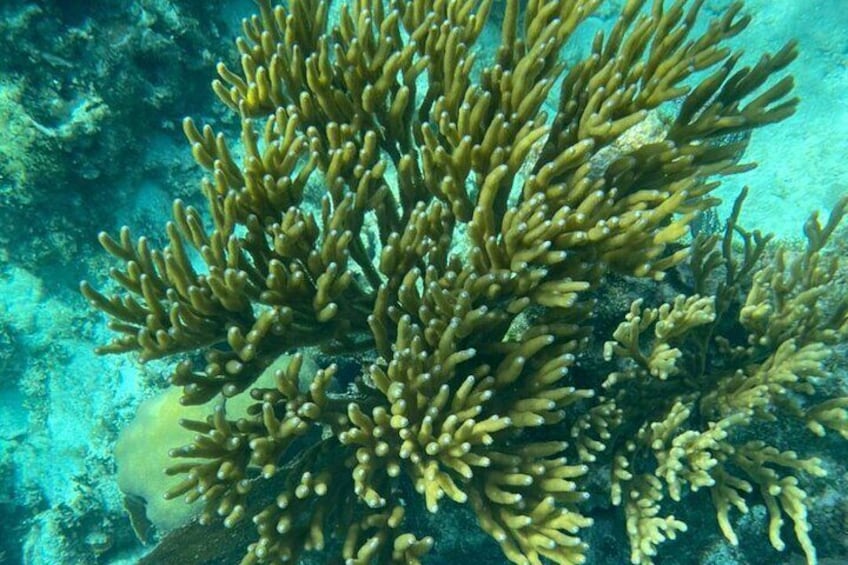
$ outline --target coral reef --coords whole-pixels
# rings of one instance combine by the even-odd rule
[[[230,52],[220,37],[230,35],[216,7],[192,0],[111,0],[98,5],[99,9],[53,0],[34,2],[11,0],[0,5],[0,50],[7,55],[0,60],[0,120],[7,135],[0,142],[0,197],[5,213],[21,220],[0,224],[0,257],[12,256],[21,267],[47,269],[58,263],[60,267],[76,269],[81,255],[90,255],[85,243],[101,221],[114,221],[113,212],[125,199],[124,185],[163,183],[175,189],[183,184],[190,160],[182,162],[173,158],[180,141],[179,118],[187,112],[212,106],[205,80],[217,59]],[[156,115],[159,119],[139,128],[139,115]],[[60,268],[49,279],[61,279]],[[75,272],[67,282],[80,277]],[[101,198],[107,190],[110,198]]]
[[[745,494],[757,487],[769,511],[771,544],[783,550],[782,518],[792,519],[799,547],[815,561],[799,474],[822,474],[819,463],[756,438],[753,423],[788,414],[819,434],[846,431],[846,401],[815,396],[829,348],[845,336],[848,304],[837,296],[824,308],[837,264],[821,252],[846,207],[842,202],[823,228],[814,218],[807,226],[808,248],[797,257],[784,251],[767,252],[767,238],[737,227],[738,206],[723,236],[688,237],[694,218],[715,206],[716,178],[750,168],[740,162],[750,130],[784,119],[795,110],[791,77],[781,73],[797,54],[793,43],[745,68],[726,44],[750,22],[737,1],[702,29],[697,24],[702,2],[628,0],[610,33],[597,35],[586,58],[567,65],[558,55],[578,26],[602,4],[600,0],[505,1],[499,46],[485,64],[474,50],[493,2],[485,0],[352,0],[331,23],[328,2],[293,0],[285,7],[260,0],[260,13],[244,22],[238,70],[220,64],[213,90],[241,121],[240,150],[210,127],[183,122],[195,160],[209,173],[202,183],[206,213],[176,200],[162,250],[124,228],[116,239],[101,233],[100,243],[125,266],[110,273],[123,290],[108,296],[83,282],[82,294],[108,317],[116,337],[101,353],[135,352],[143,360],[178,358],[170,380],[187,404],[215,403],[207,419],[182,421],[195,440],[173,449],[170,473],[183,479],[165,495],[202,503],[200,523],[216,520],[242,533],[246,520],[256,528],[242,563],[297,561],[308,551],[331,550],[351,563],[419,562],[438,542],[407,519],[416,498],[432,514],[449,504],[467,505],[507,558],[516,563],[582,563],[588,551],[580,533],[591,525],[584,482],[588,472],[609,471],[608,497],[623,510],[633,563],[651,563],[659,544],[687,527],[660,505],[709,487],[723,535],[736,544],[730,509],[746,510]],[[597,336],[589,323],[611,275],[660,281],[668,271],[691,280],[692,292],[654,309],[637,300],[604,351],[619,366],[605,378],[582,374],[577,362]],[[246,394],[252,401],[244,417],[233,417],[228,405]],[[733,255],[734,234],[742,235],[742,256]],[[265,371],[272,371],[272,386],[256,383]]]
[[[235,33],[221,13],[230,2],[211,4],[194,0],[111,0],[95,3],[67,2],[63,0],[11,0],[0,2],[0,122],[4,134],[0,142],[0,341],[0,468],[3,474],[0,520],[4,525],[0,551],[5,552],[5,563],[86,563],[111,560],[138,543],[126,526],[112,460],[114,438],[130,413],[142,381],[135,359],[95,357],[92,344],[108,339],[103,328],[75,290],[81,276],[106,279],[108,259],[100,255],[91,234],[110,225],[159,226],[159,215],[150,212],[139,188],[161,186],[165,204],[196,176],[190,154],[179,150],[183,142],[179,119],[189,110],[211,117],[214,97],[206,83],[215,61],[235,51],[225,38]],[[100,540],[105,536],[113,541],[107,552]],[[139,116],[157,117],[141,122]]]

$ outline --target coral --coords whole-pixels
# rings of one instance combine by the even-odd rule
[[[823,363],[833,355],[832,346],[845,339],[848,328],[848,298],[832,284],[840,261],[821,252],[845,213],[848,199],[840,201],[823,227],[814,215],[805,227],[807,247],[794,254],[782,246],[762,262],[769,241],[758,233],[750,234],[735,225],[744,195],[738,201],[718,251],[718,237],[700,237],[694,244],[691,271],[696,276],[694,287],[710,296],[678,296],[673,303],[646,309],[638,299],[605,346],[605,357],[619,359],[620,369],[607,376],[601,401],[616,420],[603,429],[606,439],[616,427],[621,440],[597,444],[600,451],[608,450],[613,461],[612,503],[625,506],[634,564],[649,561],[660,542],[686,527],[672,516],[657,519],[664,496],[680,502],[683,490],[709,489],[722,533],[733,546],[739,541],[729,518],[731,509],[748,512],[746,497],[756,487],[769,512],[768,538],[778,551],[786,547],[780,535],[785,516],[793,522],[795,537],[810,563],[816,562],[816,551],[808,534],[807,495],[794,474],[824,476],[825,471],[817,457],[802,459],[795,451],[770,444],[779,436],[779,428],[769,431],[767,426],[797,420],[818,437],[831,430],[847,437],[848,397],[828,398],[822,386],[828,376]],[[740,260],[731,250],[735,230],[741,235],[744,250]],[[757,428],[755,440],[744,429]],[[716,281],[711,272],[723,273]]]
[[[132,422],[123,429],[115,445],[115,461],[117,465],[117,482],[122,492],[126,495],[125,503],[137,531],[152,524],[161,535],[182,525],[199,513],[198,505],[186,505],[181,502],[164,499],[162,494],[179,484],[179,478],[160,472],[170,464],[169,451],[176,446],[191,441],[194,435],[191,430],[180,425],[181,421],[204,418],[214,407],[214,400],[205,404],[187,405],[180,403],[181,391],[177,388],[169,388],[141,403]],[[227,407],[228,415],[236,419],[245,417],[252,400],[245,394],[229,400]],[[290,360],[290,356],[282,356],[255,381],[255,386],[272,386],[274,382],[274,372],[279,368],[285,368]],[[144,540],[147,536],[138,535]]]
[[[163,499],[162,494],[175,483],[176,479],[161,472],[169,463],[168,452],[173,446],[192,440],[192,434],[178,425],[181,418],[202,417],[209,407],[202,406],[184,406],[179,403],[179,389],[170,389],[142,403],[133,422],[122,431],[115,447],[115,458],[117,466],[117,481],[121,491],[127,496],[126,507],[131,510],[136,496],[145,502],[146,519],[160,531],[164,533],[184,523],[198,512],[194,506],[179,504]],[[135,525],[141,517],[132,520]]]
[[[587,57],[567,67],[558,53],[601,0],[506,1],[499,45],[488,65],[472,50],[493,4],[488,0],[353,0],[331,25],[326,1],[294,0],[285,7],[261,0],[259,14],[244,21],[238,70],[220,64],[213,90],[241,121],[240,146],[189,119],[183,125],[196,161],[209,173],[202,183],[206,213],[176,201],[163,250],[123,229],[117,239],[101,233],[102,247],[126,265],[110,274],[123,290],[108,296],[83,282],[82,294],[108,317],[117,336],[101,353],[136,352],[142,360],[179,357],[170,379],[186,404],[214,403],[211,416],[182,422],[195,438],[170,452],[178,460],[167,472],[183,478],[166,496],[202,502],[201,520],[235,529],[248,518],[257,530],[242,563],[296,561],[307,551],[332,549],[350,563],[419,562],[437,541],[405,519],[417,497],[429,513],[446,504],[468,505],[508,559],[516,563],[582,563],[588,550],[580,535],[593,521],[581,508],[588,496],[581,485],[591,465],[613,464],[612,501],[623,504],[635,562],[649,562],[657,544],[685,529],[683,522],[661,515],[660,500],[715,483],[719,521],[732,542],[727,506],[744,507],[739,494],[753,487],[734,473],[739,467],[762,491],[773,517],[770,533],[777,548],[782,513],[794,520],[798,539],[809,553],[803,490],[774,468],[819,472],[815,462],[752,440],[727,453],[728,435],[746,419],[768,419],[774,403],[803,412],[815,432],[840,426],[841,404],[793,405],[781,391],[809,392],[829,340],[841,337],[841,326],[814,313],[757,331],[763,317],[780,317],[789,303],[812,307],[805,292],[826,282],[828,270],[784,286],[786,257],[758,278],[740,324],[767,343],[738,345],[712,338],[763,251],[755,237],[740,266],[729,252],[714,254],[715,239],[686,244],[693,218],[714,206],[715,178],[748,169],[740,163],[749,131],[793,114],[792,78],[780,73],[797,55],[793,43],[745,68],[727,45],[750,21],[735,2],[699,33],[693,31],[702,3],[628,1],[609,35],[598,34]],[[723,287],[650,310],[637,302],[607,350],[624,364],[604,382],[579,384],[573,376],[576,357],[589,349],[594,294],[602,296],[609,274],[660,280],[673,268],[698,272],[702,287],[722,265],[728,274]],[[689,368],[691,334],[733,359],[745,354],[760,361],[729,372]],[[812,266],[832,228],[809,226]],[[230,411],[233,398],[253,400],[242,418]],[[637,459],[656,453],[654,473]],[[698,410],[715,423],[694,428]],[[644,352],[643,333],[653,329],[652,349]],[[271,370],[273,384],[258,384],[259,374]],[[348,360],[309,368],[322,357]],[[286,366],[274,364],[291,350],[297,351]],[[781,338],[772,356],[759,356]]]

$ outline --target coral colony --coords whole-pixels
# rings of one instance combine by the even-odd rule
[[[848,438],[848,398],[827,396],[824,362],[848,331],[848,299],[832,291],[839,261],[823,249],[846,210],[842,200],[824,225],[814,217],[806,224],[807,247],[791,252],[737,226],[741,196],[723,233],[695,233],[694,220],[717,205],[715,179],[749,168],[740,161],[750,132],[794,113],[793,80],[783,70],[797,55],[793,43],[745,68],[726,43],[750,23],[739,1],[702,26],[701,2],[628,0],[610,32],[596,35],[583,59],[566,62],[559,53],[602,0],[499,1],[500,43],[493,53],[473,51],[494,3],[487,0],[351,0],[331,22],[327,1],[291,0],[286,7],[259,0],[260,13],[244,22],[238,69],[220,64],[213,90],[242,123],[237,142],[188,120],[183,125],[196,160],[208,173],[201,184],[207,211],[175,202],[163,250],[123,229],[117,239],[101,234],[101,244],[125,265],[111,274],[123,290],[108,296],[83,283],[86,299],[109,316],[116,338],[101,351],[177,360],[170,379],[185,405],[211,402],[209,418],[181,421],[195,439],[173,449],[169,473],[182,478],[166,495],[201,502],[200,522],[247,523],[254,530],[242,563],[296,562],[306,551],[331,551],[351,563],[418,563],[440,543],[409,520],[413,500],[433,514],[448,504],[465,505],[512,563],[582,563],[586,558],[585,532],[592,524],[589,498],[602,497],[620,513],[634,563],[651,563],[664,541],[682,534],[687,524],[670,513],[689,491],[708,490],[722,534],[737,545],[734,522],[754,498],[766,504],[769,542],[781,551],[791,524],[795,545],[814,563],[803,480],[825,473],[818,458],[805,458],[768,431],[777,421],[795,420],[814,437],[834,431]],[[616,295],[632,303],[622,323],[599,324],[598,307]],[[649,298],[627,288],[676,288],[672,296]],[[248,397],[248,409],[236,419],[227,408],[236,397]],[[264,486],[273,486],[271,495],[253,496]]]

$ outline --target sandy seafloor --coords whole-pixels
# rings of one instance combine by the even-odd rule
[[[181,184],[183,180],[201,178],[181,138],[172,103],[187,103],[178,95],[185,76],[176,71],[153,73],[148,82],[165,93],[158,105],[168,117],[149,113],[133,116],[127,130],[144,132],[143,148],[124,161],[105,160],[99,172],[68,177],[80,182],[49,187],[56,193],[38,195],[49,182],[34,186],[27,181],[48,156],[29,154],[43,146],[25,142],[15,127],[23,110],[37,116],[51,100],[26,100],[17,95],[28,74],[51,72],[35,64],[40,58],[32,56],[32,66],[3,60],[0,73],[0,219],[3,226],[0,242],[0,562],[25,563],[129,562],[141,551],[121,510],[121,498],[114,481],[113,443],[141,400],[162,384],[163,368],[155,363],[142,367],[129,356],[97,357],[92,349],[109,338],[103,317],[91,312],[75,288],[81,276],[100,282],[111,263],[95,249],[97,228],[114,231],[123,223],[153,231],[168,218],[170,199],[192,193],[197,184]],[[760,163],[756,170],[727,180],[719,194],[726,200],[722,213],[743,184],[752,188],[743,213],[743,225],[791,238],[800,237],[802,223],[812,210],[828,210],[848,186],[848,0],[748,0],[746,9],[756,17],[743,37],[749,63],[763,50],[775,50],[790,36],[799,39],[801,55],[791,68],[802,102],[794,118],[754,133],[747,158]],[[104,106],[83,104],[98,96],[77,83],[75,93],[84,101],[68,105],[64,120],[51,123],[44,136],[70,127],[68,138],[94,140],[79,145],[84,154],[76,170],[98,153],[98,140],[107,134],[96,110]],[[47,14],[70,31],[81,28],[96,39],[98,30],[87,28],[87,18],[99,16],[97,2],[79,2],[73,11],[45,9],[32,16],[39,3],[2,1],[0,8],[6,26],[39,22]],[[113,22],[116,38],[132,24],[154,30],[164,42],[179,41],[156,27],[180,29],[179,19],[199,3],[140,1],[133,15]],[[218,12],[218,41],[228,42],[194,70],[192,76],[213,78],[214,54],[225,56],[239,16],[252,12],[250,1],[231,0]],[[71,59],[59,66],[66,77],[77,72],[73,65],[88,65],[88,77],[97,61]],[[52,40],[34,27],[29,49]],[[120,95],[103,104],[111,115],[120,114]],[[218,113],[206,106],[185,111],[201,118]],[[587,23],[588,29],[609,23],[597,18]],[[707,7],[725,6],[729,1],[707,0]],[[716,550],[714,562],[734,562]],[[200,43],[181,44],[184,55]],[[34,191],[25,198],[15,191]],[[85,119],[96,121],[86,129]]]

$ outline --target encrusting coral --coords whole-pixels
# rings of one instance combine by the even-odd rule
[[[846,404],[843,398],[809,405],[795,396],[813,394],[829,345],[845,336],[846,304],[825,315],[820,305],[836,266],[820,254],[844,207],[825,228],[808,223],[809,249],[798,258],[779,251],[770,266],[760,267],[767,239],[731,224],[719,250],[715,236],[688,240],[692,220],[715,205],[715,178],[748,169],[740,162],[749,131],[793,114],[792,77],[779,74],[796,56],[794,43],[746,68],[725,44],[750,22],[738,1],[697,33],[701,2],[628,0],[611,32],[595,36],[589,55],[567,66],[559,52],[602,0],[506,0],[499,47],[487,63],[473,49],[493,4],[491,0],[356,0],[341,8],[333,25],[327,1],[293,0],[285,7],[260,0],[260,14],[244,21],[239,70],[220,64],[213,90],[241,120],[240,152],[222,135],[186,119],[184,129],[197,162],[209,172],[201,187],[209,209],[204,213],[176,201],[161,251],[123,229],[117,239],[101,233],[100,242],[126,265],[110,274],[124,290],[108,297],[83,282],[85,298],[108,315],[117,337],[102,353],[137,352],[142,360],[181,356],[170,378],[188,405],[222,397],[207,420],[182,422],[197,435],[190,445],[174,448],[171,472],[185,479],[166,495],[203,501],[202,522],[221,517],[228,527],[250,518],[257,530],[242,563],[296,561],[303,552],[334,547],[348,563],[419,562],[437,541],[404,525],[408,496],[418,494],[431,513],[447,502],[466,505],[514,563],[582,563],[588,550],[579,533],[593,522],[580,508],[587,495],[580,483],[592,466],[611,469],[611,501],[624,507],[633,563],[649,563],[659,543],[686,528],[680,520],[660,514],[662,499],[680,500],[683,489],[711,488],[722,532],[735,544],[729,509],[746,510],[743,494],[758,486],[771,515],[770,538],[779,550],[782,515],[794,521],[797,540],[812,562],[803,491],[790,471],[820,474],[817,462],[757,441],[736,439],[736,429],[783,411],[805,422],[813,433],[846,432]],[[593,335],[588,322],[609,273],[660,280],[671,269],[692,273],[694,293],[654,309],[637,301],[605,350],[621,366],[604,381],[577,385],[570,371]],[[353,378],[335,364],[307,371],[306,354],[316,351],[362,364]],[[259,483],[282,476],[281,490],[258,506],[247,501]],[[254,400],[245,418],[229,419],[226,399],[245,393]],[[662,130],[639,142],[633,132],[659,114]],[[751,337],[742,344],[726,337],[724,329],[731,321]],[[745,252],[741,261],[732,254],[733,232],[744,234]],[[268,389],[254,383],[269,370],[276,384]],[[308,197],[314,185],[322,187],[319,202]]]

